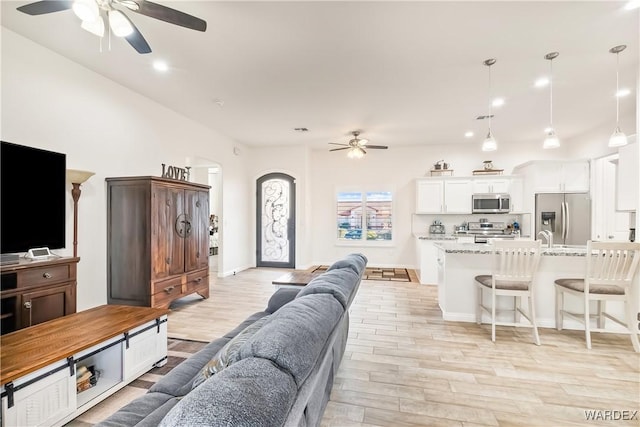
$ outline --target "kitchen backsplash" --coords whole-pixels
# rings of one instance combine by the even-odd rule
[[[531,214],[468,214],[454,215],[450,214],[444,215],[432,214],[414,214],[412,217],[412,230],[413,234],[429,234],[430,226],[434,224],[434,221],[439,221],[444,227],[445,234],[451,234],[455,232],[455,227],[460,225],[464,222],[479,222],[481,218],[485,218],[491,222],[504,222],[509,225],[515,221],[519,222],[521,230],[528,230],[530,225],[531,218]]]

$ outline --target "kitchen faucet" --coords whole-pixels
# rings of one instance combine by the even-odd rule
[[[538,233],[538,236],[542,235],[547,241],[547,247],[550,248],[553,246],[553,233],[549,230],[543,230]]]

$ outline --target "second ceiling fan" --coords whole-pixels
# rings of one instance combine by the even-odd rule
[[[349,150],[347,154],[348,158],[362,158],[366,153],[365,149],[387,149],[389,146],[379,145],[372,145],[368,144],[368,139],[360,138],[359,139],[360,131],[352,131],[353,138],[346,144],[342,143],[330,143],[328,144],[341,146],[341,148],[335,148],[328,150],[331,151]]]

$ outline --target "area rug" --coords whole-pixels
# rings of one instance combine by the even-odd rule
[[[417,276],[414,270],[403,268],[391,268],[367,267],[362,279],[369,280],[389,281],[402,282],[418,282]],[[323,265],[320,266],[312,267],[310,272],[322,272],[327,270],[329,266]]]

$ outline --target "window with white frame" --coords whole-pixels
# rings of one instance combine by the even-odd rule
[[[337,193],[336,201],[337,237],[339,241],[392,241],[392,222],[393,200],[392,193],[388,191],[346,191]]]

